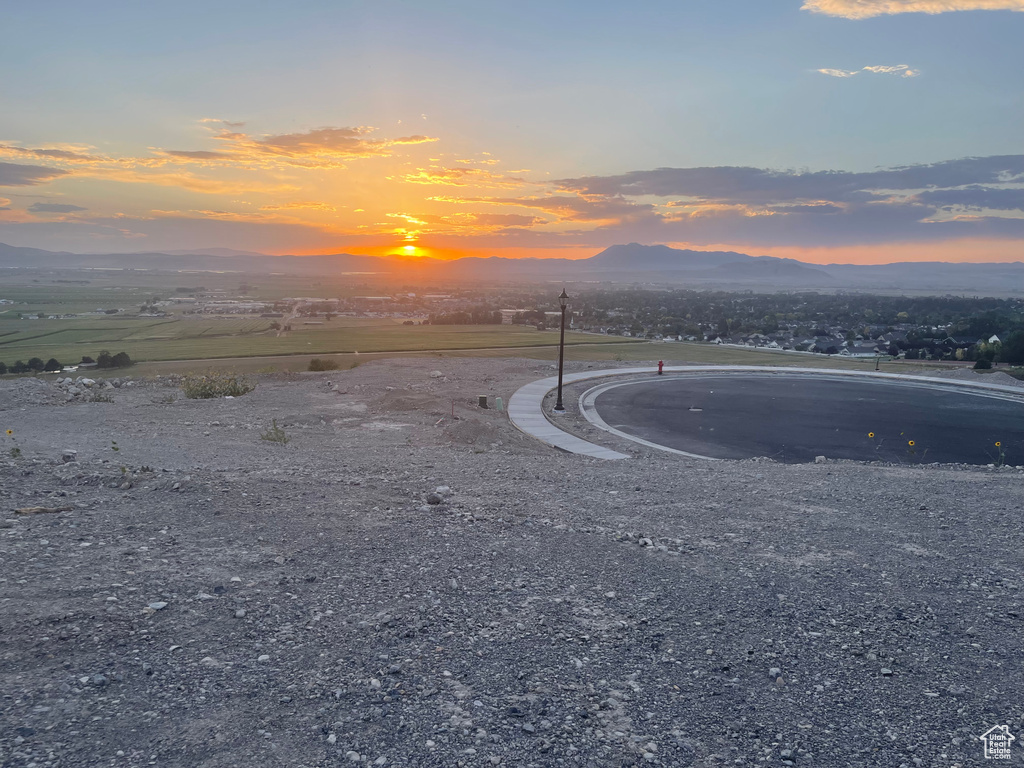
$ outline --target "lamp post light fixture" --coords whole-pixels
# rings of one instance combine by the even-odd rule
[[[560,339],[559,347],[558,368],[558,377],[557,400],[553,410],[558,413],[564,413],[564,408],[562,398],[564,347],[565,315],[569,297],[564,288],[558,298],[561,310]]]

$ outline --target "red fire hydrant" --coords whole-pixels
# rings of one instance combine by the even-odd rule
[[[662,375],[663,374],[663,370],[664,362],[660,360],[659,359],[658,366],[658,375]]]

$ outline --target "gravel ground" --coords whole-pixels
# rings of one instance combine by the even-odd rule
[[[255,391],[232,400],[186,400],[172,378],[68,395],[65,388],[23,380],[0,383],[0,429],[8,429],[0,470],[0,766],[616,766],[649,765],[964,766],[985,764],[978,735],[999,724],[1024,739],[1022,472],[1016,469],[843,463],[699,462],[652,451],[611,463],[556,452],[517,432],[499,411],[475,408],[477,394],[503,396],[552,370],[537,361],[434,358],[377,362],[344,372],[261,377]],[[289,443],[261,440],[275,418]],[[1018,741],[1010,764],[1020,765],[1024,749]]]

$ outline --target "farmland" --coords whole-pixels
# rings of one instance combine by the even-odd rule
[[[456,356],[557,358],[558,331],[536,329],[531,325],[404,325],[423,320],[428,314],[406,301],[398,318],[366,313],[265,318],[255,314],[189,314],[192,305],[178,301],[163,304],[164,317],[141,310],[161,297],[190,296],[202,290],[212,297],[275,301],[287,296],[327,297],[390,294],[391,288],[365,281],[328,278],[319,281],[295,276],[267,275],[158,273],[132,270],[62,272],[60,280],[55,273],[13,270],[1,275],[0,298],[12,303],[0,304],[0,361],[8,365],[33,358],[71,364],[104,350],[127,353],[143,372],[193,369],[202,361],[249,371],[272,369],[304,370],[313,356],[330,356],[343,368],[380,356],[439,354]],[[875,362],[688,343],[648,343],[616,336],[570,332],[566,332],[567,360],[619,361],[663,359],[667,362],[820,366],[867,369]],[[908,370],[908,363],[881,363],[889,370]],[[468,307],[476,300],[471,296],[459,299]]]
[[[85,355],[95,357],[100,350],[124,351],[137,362],[278,356],[282,355],[443,350],[463,350],[499,347],[531,347],[557,345],[559,335],[553,331],[539,331],[527,326],[458,326],[402,325],[401,321],[387,318],[338,318],[318,326],[294,325],[295,330],[280,333],[271,329],[271,321],[263,318],[202,316],[198,317],[140,318],[128,316],[97,317],[60,320],[13,320],[0,323],[0,359],[9,365],[18,360],[55,358],[63,363],[75,363]],[[566,333],[566,344],[623,344],[621,339],[586,334]]]

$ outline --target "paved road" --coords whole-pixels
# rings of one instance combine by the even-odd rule
[[[606,423],[626,433],[679,450],[712,457],[733,459],[768,456],[787,462],[811,462],[816,455],[843,459],[986,464],[998,461],[1001,442],[1007,464],[1024,464],[1024,402],[898,383],[777,375],[735,374],[649,380],[610,388],[597,396],[596,409]]]

